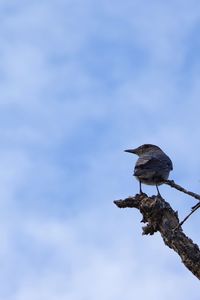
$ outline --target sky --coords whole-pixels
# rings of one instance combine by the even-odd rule
[[[168,299],[199,300],[199,282],[182,264],[179,256],[164,245],[158,232],[153,236],[142,236],[141,215],[134,209],[119,210],[112,201],[138,193],[138,183],[132,175],[136,157],[124,153],[124,149],[136,147],[144,143],[152,143],[161,147],[173,161],[174,169],[170,176],[175,182],[196,193],[200,193],[199,153],[200,69],[200,1],[175,0],[171,1],[105,0],[48,0],[10,1],[0,0],[0,31],[0,176],[0,300],[102,300],[161,299]],[[160,186],[160,193],[179,214],[181,220],[188,213],[195,200],[167,186]],[[184,231],[195,243],[200,244],[198,231],[200,220],[198,210],[183,226]],[[143,186],[144,191],[150,195],[156,194],[155,187]]]

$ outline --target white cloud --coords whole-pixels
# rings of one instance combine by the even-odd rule
[[[171,253],[157,237],[142,237],[137,212],[118,211],[112,204],[112,198],[136,192],[137,184],[131,176],[129,161],[120,150],[147,141],[157,143],[173,156],[176,167],[174,171],[180,182],[194,180],[198,175],[198,124],[199,64],[191,65],[190,82],[187,90],[184,84],[187,80],[186,62],[190,45],[187,40],[198,21],[198,11],[195,0],[188,4],[179,1],[164,3],[155,0],[150,4],[138,1],[122,3],[118,1],[100,2],[88,1],[76,1],[36,2],[7,4],[2,2],[0,6],[7,5],[2,19],[1,38],[0,84],[1,88],[0,107],[0,138],[1,142],[0,159],[1,170],[0,175],[1,214],[0,231],[1,239],[0,260],[3,266],[0,275],[3,280],[1,289],[4,300],[44,299],[67,299],[74,300],[140,298],[156,299],[165,294],[164,298],[196,299],[197,281],[182,265],[177,255]],[[67,191],[76,198],[70,197],[63,203]],[[192,155],[188,156],[188,141],[192,148]],[[195,230],[191,225],[190,229],[196,238]],[[79,152],[74,151],[79,146]]]
[[[29,265],[25,275],[15,279],[18,281],[16,293],[10,299],[16,299],[21,300],[28,299],[46,299],[51,300],[68,298],[72,300],[78,300],[83,298],[92,299],[120,299],[126,294],[127,299],[132,299],[133,295],[137,298],[142,295],[150,299],[154,299],[163,293],[163,299],[174,296],[184,299],[190,294],[192,300],[191,287],[193,285],[194,293],[198,283],[186,269],[181,275],[177,272],[172,273],[173,266],[166,268],[165,264],[168,265],[172,259],[174,265],[179,264],[177,256],[169,256],[169,250],[165,249],[162,243],[160,244],[159,239],[154,238],[153,242],[147,238],[141,237],[137,238],[138,233],[130,234],[132,229],[122,225],[116,229],[114,223],[117,219],[109,220],[107,215],[103,222],[102,216],[97,212],[93,211],[93,213],[84,213],[73,218],[71,222],[66,221],[62,222],[58,220],[40,220],[29,218],[21,221],[20,229],[24,238],[28,238],[30,245],[25,248],[18,258],[23,259],[27,262],[27,253],[34,244],[35,249],[30,258]],[[102,229],[104,233],[103,245],[97,235],[102,236]],[[142,242],[144,248],[139,248],[141,243],[140,239],[145,239]],[[38,266],[37,260],[41,261],[42,268]],[[184,289],[181,288],[184,281]],[[84,229],[84,235],[81,233]]]

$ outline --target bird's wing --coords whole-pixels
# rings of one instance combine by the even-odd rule
[[[168,156],[168,161],[169,159],[168,163],[171,171],[172,169],[173,171],[173,166],[172,162]]]
[[[145,170],[150,170],[155,173],[160,171],[164,169],[171,170],[173,169],[172,163],[170,159],[167,156],[163,158],[163,155],[162,157],[156,156],[158,157],[154,157],[149,155],[145,155],[145,156],[139,158],[137,162],[136,163],[134,171],[134,175],[138,176],[142,175]]]

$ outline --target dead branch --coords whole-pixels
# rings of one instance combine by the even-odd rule
[[[198,194],[187,190],[174,182],[174,180],[165,180],[164,183],[186,194],[189,195],[194,198],[198,200],[199,202],[200,200],[200,195]]]
[[[117,200],[113,202],[120,208],[126,208],[126,207],[139,209],[143,217],[142,222],[146,223],[146,226],[143,227],[143,235],[152,235],[159,230],[165,244],[176,252],[180,256],[183,263],[199,280],[200,278],[200,250],[198,245],[194,244],[192,240],[185,235],[179,223],[178,215],[164,199],[158,196],[149,197],[145,194],[137,194],[133,197],[129,197],[123,200]]]

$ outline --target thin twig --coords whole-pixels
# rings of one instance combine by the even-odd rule
[[[198,203],[191,208],[193,211],[196,207],[197,210],[200,206],[200,203]]]
[[[196,199],[199,201],[200,201],[200,195],[190,191],[188,191],[184,188],[177,184],[172,180],[165,180],[165,184],[167,184],[172,187],[186,194],[187,194]],[[198,203],[194,206],[192,207],[192,211],[179,223],[178,227],[182,226],[189,217],[199,208],[200,208],[200,202]]]
[[[177,184],[172,180],[165,180],[164,183],[186,194],[187,194],[196,199],[199,201],[200,201],[200,195],[196,193],[189,191]]]
[[[179,223],[178,227],[182,226],[185,221],[200,207],[200,203],[197,204],[199,205],[194,206],[194,207],[190,213]]]

